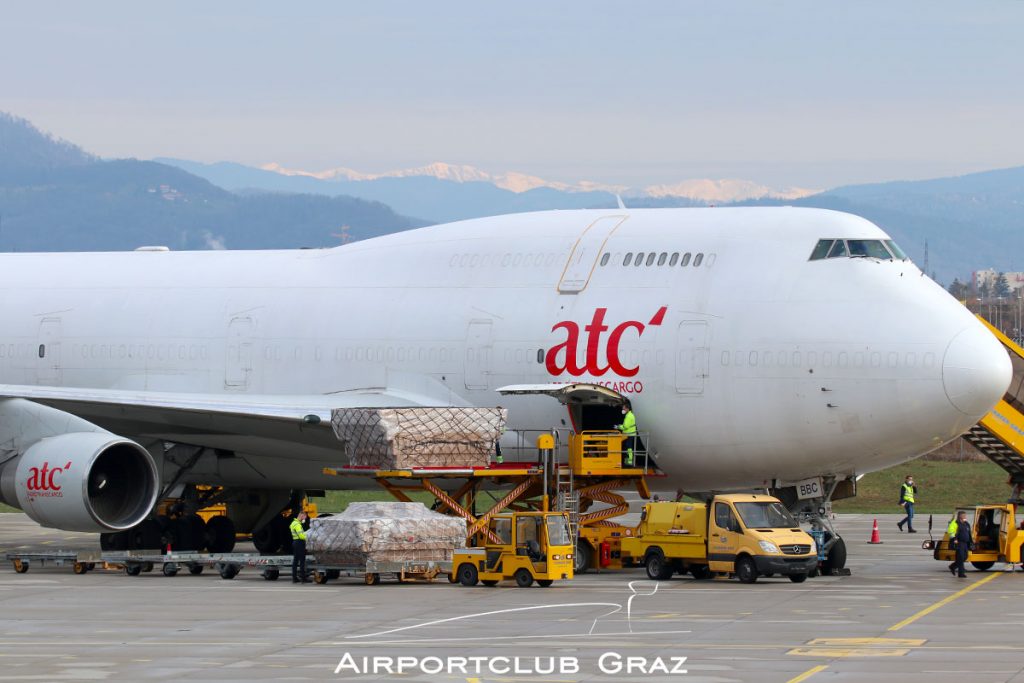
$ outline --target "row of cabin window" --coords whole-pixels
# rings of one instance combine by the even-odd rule
[[[670,255],[666,252],[651,252],[647,253],[641,252],[634,254],[630,252],[625,255],[622,266],[639,266],[645,262],[647,267],[654,265],[656,260],[658,266],[668,265],[675,266],[678,262],[681,268],[691,265],[691,252],[683,254],[681,260],[679,253],[675,252]],[[692,267],[699,267],[704,259],[704,253],[698,253],[692,257]],[[601,258],[600,265],[605,266],[609,263],[612,253],[606,253]]]

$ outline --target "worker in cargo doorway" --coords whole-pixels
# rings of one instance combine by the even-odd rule
[[[503,423],[500,429],[498,437],[494,442],[495,460],[496,464],[500,465],[503,464],[503,457],[501,449],[500,439],[506,432],[506,425]],[[500,405],[496,407],[500,412],[503,408]]]
[[[905,509],[906,513],[906,517],[898,523],[898,528],[902,533],[904,524],[908,527],[908,533],[917,533],[913,526],[914,509],[916,489],[912,475],[907,475],[904,482],[900,488],[900,500],[899,505]]]
[[[306,534],[305,523],[308,518],[307,514],[304,510],[300,510],[290,523],[290,529],[292,540],[293,555],[292,568],[292,577],[293,583],[308,583],[309,579],[307,575],[306,566]]]
[[[973,549],[973,538],[971,525],[967,520],[967,512],[962,510],[958,513],[957,526],[955,536],[951,537],[951,543],[955,548],[956,553],[954,563],[949,566],[950,572],[960,578],[966,578],[965,565],[969,552]]]
[[[616,429],[622,433],[626,437],[623,442],[623,467],[630,468],[634,467],[634,450],[638,451],[642,449],[642,445],[637,436],[636,419],[632,409],[630,401],[626,400],[622,405],[623,423],[616,425]]]

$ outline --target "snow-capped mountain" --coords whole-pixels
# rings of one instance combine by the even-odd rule
[[[333,181],[367,181],[385,178],[431,177],[436,179],[459,183],[483,182],[518,194],[539,188],[548,188],[563,192],[604,192],[636,197],[680,197],[707,202],[729,202],[761,198],[795,199],[815,194],[819,190],[791,187],[776,189],[747,180],[729,179],[692,179],[673,184],[663,184],[637,188],[586,181],[571,183],[552,181],[524,173],[512,172],[493,174],[470,165],[456,165],[437,162],[424,166],[375,174],[361,172],[345,167],[314,171],[287,168],[277,163],[268,163],[259,168],[286,176],[301,176]]]

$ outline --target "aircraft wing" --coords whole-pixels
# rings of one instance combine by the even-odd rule
[[[331,410],[337,408],[436,406],[441,404],[427,396],[382,388],[373,388],[320,395],[256,395],[175,393],[123,390],[14,385],[0,385],[0,398],[22,398],[68,412],[119,435],[136,440],[161,440],[269,456],[327,457],[334,460],[341,447],[331,428]]]

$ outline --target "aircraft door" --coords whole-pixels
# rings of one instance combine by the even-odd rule
[[[572,294],[581,292],[587,285],[606,241],[618,226],[625,221],[627,217],[619,215],[599,218],[586,229],[577,241],[565,267],[558,287],[559,293]]]
[[[225,389],[244,390],[248,389],[253,366],[252,351],[253,342],[252,337],[254,325],[252,318],[248,317],[236,317],[231,319],[227,333],[226,346]]]
[[[467,331],[464,368],[465,380],[465,388],[470,389],[488,389],[492,346],[492,320],[474,320],[469,323]]]
[[[699,395],[703,393],[706,379],[709,373],[709,349],[707,345],[708,325],[707,321],[683,321],[678,328],[676,348],[676,387],[677,393],[684,394]]]
[[[44,318],[40,323],[38,338],[36,374],[37,384],[49,386],[59,385],[61,380],[61,318]]]

